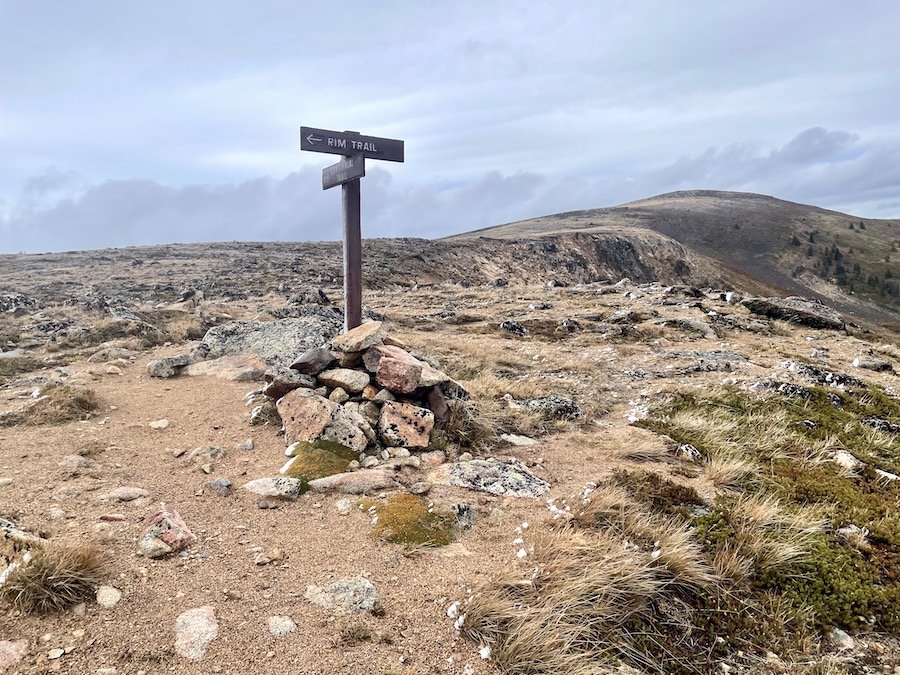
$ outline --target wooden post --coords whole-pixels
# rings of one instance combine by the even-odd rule
[[[361,205],[360,179],[356,178],[342,185],[342,192],[344,227],[343,255],[345,332],[361,324],[362,297]]]
[[[365,176],[365,158],[397,162],[404,162],[405,145],[403,140],[366,136],[354,131],[341,132],[301,126],[300,133],[300,150],[343,155],[343,159],[336,164],[323,169],[322,186],[326,190],[341,184],[344,222],[343,245],[344,300],[345,321],[344,330],[348,331],[360,325],[362,317],[362,267],[360,178]]]

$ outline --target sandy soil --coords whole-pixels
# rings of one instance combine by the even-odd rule
[[[104,402],[96,418],[61,426],[0,429],[0,475],[14,480],[0,491],[0,514],[12,515],[20,525],[55,538],[95,539],[111,554],[115,569],[109,583],[123,592],[123,600],[109,610],[89,602],[83,617],[72,613],[36,618],[5,610],[0,613],[0,639],[28,639],[30,652],[13,672],[86,674],[113,667],[117,673],[495,673],[478,655],[478,646],[459,638],[445,609],[503,570],[527,569],[528,561],[515,558],[514,529],[525,521],[537,528],[551,516],[543,500],[502,499],[457,489],[434,487],[432,498],[477,504],[478,520],[452,547],[409,555],[400,547],[372,539],[366,513],[338,514],[334,504],[341,496],[309,494],[271,510],[258,509],[257,497],[239,488],[245,481],[274,474],[282,463],[284,444],[276,428],[250,428],[243,396],[253,385],[206,377],[151,380],[144,369],[150,358],[185,351],[184,345],[143,353],[116,375],[105,374],[105,364],[74,363],[69,378],[83,378]],[[822,364],[843,371],[870,346],[849,335],[777,324],[765,335],[728,329],[717,339],[658,324],[667,317],[704,318],[708,309],[748,319],[747,311],[704,299],[704,308],[659,305],[658,294],[634,299],[569,289],[431,289],[371,295],[367,303],[388,315],[394,335],[438,357],[449,373],[467,363],[480,362],[505,378],[526,382],[542,391],[573,395],[589,413],[582,424],[560,425],[531,448],[498,447],[492,454],[518,456],[553,485],[552,498],[568,498],[589,482],[631,463],[621,456],[636,447],[662,446],[664,440],[630,425],[628,417],[661,391],[677,386],[707,387],[770,375],[784,358],[808,358],[813,349],[828,350]],[[589,326],[592,316],[621,308],[653,308],[661,314],[639,338],[612,340],[596,332],[531,334],[521,339],[497,329],[499,318],[556,322],[573,316]],[[366,575],[381,592],[384,615],[338,617],[302,598],[306,587],[356,575]],[[200,540],[184,554],[153,562],[136,554],[142,520],[162,502],[175,507]],[[204,605],[214,605],[220,631],[202,662],[193,663],[175,655],[173,625],[179,612]],[[106,446],[93,475],[67,477],[58,460],[96,441]],[[747,357],[728,372],[685,372],[698,358],[677,352],[727,350]],[[215,444],[228,452],[208,476],[175,450]],[[100,502],[99,495],[122,485],[147,489],[151,497],[124,504]],[[279,639],[270,636],[265,621],[272,615],[291,616],[299,632]],[[285,562],[261,566],[254,564],[255,547],[284,550]],[[341,642],[345,629],[360,623],[369,629],[372,638],[352,647]],[[449,306],[476,316],[472,323],[451,324],[435,315]],[[234,481],[234,493],[224,498],[205,486],[222,475]],[[894,373],[852,373],[897,390],[900,381]],[[14,390],[0,391],[0,409],[15,406]],[[50,649],[74,647],[57,661],[47,659]],[[159,432],[147,424],[163,417],[171,423]],[[249,437],[255,442],[251,452],[234,449]],[[545,311],[528,309],[541,300],[554,305]],[[108,514],[123,514],[122,522],[103,522]]]

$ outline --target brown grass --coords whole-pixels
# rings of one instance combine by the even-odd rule
[[[46,385],[40,392],[40,397],[21,410],[0,416],[0,427],[19,426],[36,426],[61,424],[71,421],[86,419],[99,408],[100,402],[95,392],[89,389],[77,389],[61,384]]]
[[[30,559],[19,564],[9,575],[0,589],[0,600],[26,612],[42,614],[61,610],[90,598],[96,586],[100,584],[108,572],[108,562],[102,550],[92,545],[65,543],[48,543],[30,552]]]
[[[703,467],[704,477],[714,486],[718,489],[735,490],[739,489],[745,481],[756,473],[757,467],[752,463],[743,459],[712,456],[708,458]]]
[[[45,366],[40,360],[30,357],[10,357],[6,358],[0,358],[0,382],[7,378],[41,369]]]
[[[654,628],[662,618],[655,608],[666,595],[673,576],[666,564],[652,558],[649,552],[639,553],[622,545],[622,541],[602,531],[587,532],[567,526],[536,545],[535,572],[527,578],[509,577],[495,581],[482,590],[465,606],[464,633],[473,640],[492,645],[492,657],[505,673],[528,675],[540,673],[614,673],[617,660],[661,672],[653,666],[653,657],[639,645],[635,632],[651,631],[650,642],[665,643],[664,626],[656,633]],[[680,624],[681,632],[686,633],[691,627],[673,615],[670,620]]]

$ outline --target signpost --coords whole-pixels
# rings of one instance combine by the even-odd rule
[[[343,255],[345,330],[349,330],[361,324],[362,294],[362,268],[360,178],[365,176],[365,158],[399,162],[404,162],[404,141],[400,140],[365,136],[353,131],[341,132],[301,126],[300,133],[300,150],[345,156],[339,162],[323,169],[322,182],[324,190],[341,185],[342,191],[344,230]]]

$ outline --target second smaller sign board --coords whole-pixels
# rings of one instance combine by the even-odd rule
[[[323,189],[326,190],[348,182],[365,176],[365,157],[361,154],[345,157],[337,163],[324,168],[322,174],[322,181]]]

